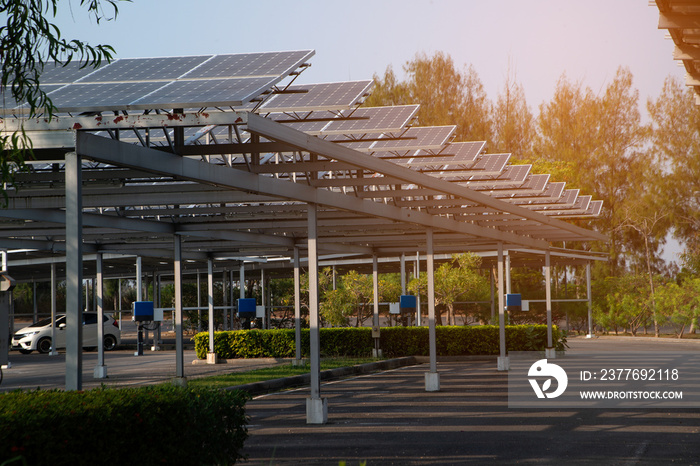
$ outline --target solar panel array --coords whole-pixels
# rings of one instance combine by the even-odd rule
[[[59,112],[83,112],[136,110],[242,106],[270,89],[302,65],[315,53],[311,50],[302,51],[174,57],[118,59],[98,69],[84,68],[73,62],[64,67],[58,67],[51,63],[47,64],[41,75],[42,88],[48,95]],[[28,108],[25,104],[13,109],[19,113]]]

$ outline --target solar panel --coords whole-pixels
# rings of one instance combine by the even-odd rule
[[[152,58],[141,58],[119,59],[82,78],[78,82],[88,82],[92,83],[126,81],[171,81],[179,78],[212,57],[212,55],[207,56],[170,57]]]
[[[476,159],[484,150],[486,144],[485,140],[475,142],[461,142],[451,143],[443,150],[437,156],[426,151],[420,151],[416,153],[410,163],[413,166],[440,166],[444,168],[449,165],[452,166],[471,166]]]
[[[142,96],[163,86],[162,82],[145,83],[141,82],[133,82],[130,83],[73,84],[61,87],[48,95],[54,104],[60,111],[73,112],[98,111],[108,109],[129,109],[129,104]]]
[[[113,111],[136,109],[154,109],[193,108],[243,105],[272,87],[310,58],[315,52],[303,51],[150,58],[119,59],[96,70],[88,67],[81,69],[79,63],[73,61],[63,68],[48,64],[41,76],[42,87],[49,96],[59,112]]]
[[[505,169],[495,176],[487,175],[475,175],[461,181],[459,183],[469,187],[476,186],[490,188],[494,188],[498,186],[504,186],[517,184],[521,185],[524,183],[531,168],[531,165],[510,165],[503,168]]]
[[[330,110],[345,110],[360,103],[367,94],[374,83],[369,79],[368,81],[360,81],[314,84],[289,86],[287,90],[296,92],[277,94],[268,99],[259,109],[259,113],[276,112],[300,112]]]
[[[245,78],[198,80],[180,80],[170,83],[131,103],[130,108],[135,109],[204,107],[211,106],[234,106],[241,105],[256,97],[273,85],[276,78],[262,77],[264,78]]]
[[[66,84],[74,82],[96,71],[94,68],[90,67],[81,68],[82,65],[77,61],[72,61],[64,66],[56,66],[55,62],[51,61],[46,63],[40,75],[40,81],[42,88],[46,85],[55,84]]]
[[[371,150],[379,152],[386,151],[401,151],[422,149],[425,150],[438,150],[442,148],[454,134],[456,126],[437,126],[435,127],[413,127],[400,134],[387,135],[388,138],[394,135],[397,139],[378,140],[371,146]]]
[[[303,112],[291,114],[287,113],[273,113],[266,116],[268,118],[288,126],[296,130],[304,132],[308,134],[316,135],[321,134],[322,130],[329,125],[330,121],[339,117],[336,113],[325,111],[317,111],[315,112]]]
[[[287,75],[311,58],[315,52],[311,50],[303,50],[301,51],[277,52],[249,53],[237,54],[215,55],[199,66],[181,76],[185,79],[215,79],[239,77],[274,77]]]
[[[419,108],[419,105],[406,105],[404,106],[372,107],[363,107],[342,112],[342,117],[349,117],[354,119],[348,120],[340,119],[329,123],[322,131],[323,134],[358,134],[392,132],[398,132],[405,128],[415,116]]]

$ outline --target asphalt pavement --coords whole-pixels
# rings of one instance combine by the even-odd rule
[[[582,465],[700,464],[700,409],[508,409],[507,373],[497,371],[495,358],[473,358],[438,362],[441,387],[439,392],[426,392],[424,383],[425,363],[322,384],[321,396],[328,399],[328,424],[306,425],[305,400],[310,396],[307,388],[286,391],[256,397],[247,404],[250,436],[245,445],[249,465],[293,464],[316,465],[436,465],[491,464]],[[643,338],[606,338],[594,339],[574,338],[569,343],[571,352],[658,351],[700,351],[700,341]]]
[[[249,434],[244,450],[248,457],[247,465],[305,464],[314,465],[364,465],[553,464],[608,464],[625,465],[648,464],[700,464],[700,409],[508,409],[507,373],[497,371],[495,356],[438,360],[441,391],[426,393],[424,380],[427,364],[417,364],[338,379],[322,383],[321,396],[328,399],[328,424],[307,425],[305,408],[309,388],[292,388],[258,396],[248,402]],[[114,386],[142,385],[166,381],[175,375],[175,352],[168,349],[137,356],[131,348],[106,353],[108,379],[94,379],[92,374],[97,358],[97,353],[84,353],[84,389],[103,384]],[[22,355],[12,352],[12,368],[7,370],[0,391],[20,387],[63,388],[64,355]],[[570,352],[661,351],[700,351],[700,341],[646,338],[586,338],[570,339]],[[190,349],[185,354],[185,375],[189,378],[289,362],[281,360],[238,360],[216,365],[202,364]]]

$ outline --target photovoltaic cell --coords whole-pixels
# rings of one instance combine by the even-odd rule
[[[479,155],[483,153],[486,143],[485,141],[475,141],[473,142],[461,142],[451,143],[437,155],[432,154],[426,151],[420,151],[414,155],[414,159],[409,163],[413,166],[467,167],[472,165]]]
[[[213,79],[244,77],[273,77],[286,75],[293,71],[299,66],[314,55],[313,50],[301,50],[303,51],[275,52],[217,55],[210,58],[204,63],[182,76],[185,79]]]
[[[418,105],[408,105],[404,106],[372,107],[361,107],[356,109],[344,111],[341,116],[354,118],[350,120],[340,119],[329,123],[327,127],[323,129],[322,134],[343,134],[347,135],[358,134],[392,132],[398,132],[405,128],[415,116],[419,107]]]
[[[272,87],[310,58],[315,52],[303,51],[151,58],[120,59],[105,65],[98,70],[90,68],[81,68],[79,62],[72,62],[64,67],[48,63],[41,76],[42,89],[51,91],[50,97],[59,112],[109,111],[160,108],[164,109],[243,105]],[[16,109],[16,103],[9,102]],[[7,98],[5,104],[8,109]]]
[[[83,78],[78,81],[93,83],[127,81],[168,81],[175,80],[212,57],[210,56],[191,56],[185,57],[139,58],[117,60]]]
[[[153,83],[133,82],[131,83],[74,84],[64,86],[49,94],[54,106],[65,112],[84,111],[98,111],[108,109],[128,109],[130,103],[148,93],[162,87],[163,83]]]
[[[186,80],[179,80],[164,86],[161,84],[158,89],[143,97],[130,103],[130,108],[135,109],[204,107],[209,106],[235,106],[244,104],[260,94],[273,85],[275,78],[237,78],[235,79]]]
[[[360,81],[314,84],[289,86],[288,90],[296,92],[277,94],[270,98],[261,107],[258,113],[277,112],[299,112],[329,110],[345,110],[360,103],[362,99],[369,91],[372,86],[372,80]]]
[[[438,127],[413,127],[400,134],[393,134],[397,139],[382,141],[376,141],[371,148],[372,151],[398,151],[418,149],[429,150],[437,150],[442,148],[454,134],[456,126],[440,126]]]
[[[304,132],[308,134],[317,135],[329,124],[330,120],[337,118],[337,114],[331,112],[319,111],[317,112],[302,112],[292,115],[285,113],[273,113],[266,116],[268,118],[286,125],[296,130]]]
[[[42,87],[46,85],[57,84],[66,84],[74,82],[96,71],[94,68],[90,67],[81,68],[82,65],[76,61],[72,61],[64,66],[56,66],[55,62],[51,61],[46,63],[43,70],[40,75],[40,82]]]

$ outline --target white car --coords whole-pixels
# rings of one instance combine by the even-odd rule
[[[41,353],[47,353],[52,349],[51,332],[51,318],[46,318],[19,330],[13,335],[11,348],[19,350],[22,354],[28,354],[35,350]],[[121,333],[116,320],[110,316],[104,315],[103,327],[104,331],[103,346],[106,351],[114,350],[121,342]],[[83,348],[97,348],[97,312],[83,312]],[[55,325],[56,349],[66,347],[66,316],[62,314],[56,316]]]

